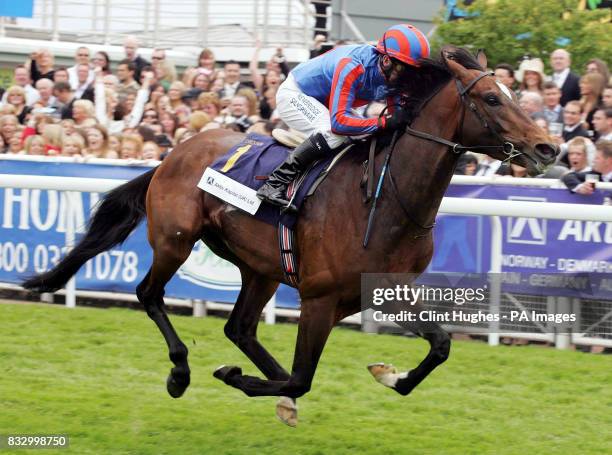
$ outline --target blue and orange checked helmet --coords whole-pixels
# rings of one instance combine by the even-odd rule
[[[429,57],[430,51],[430,46],[427,37],[419,30],[415,27],[409,24],[400,24],[389,28],[378,42],[376,47],[379,52],[409,65],[414,66],[419,66],[419,59]]]

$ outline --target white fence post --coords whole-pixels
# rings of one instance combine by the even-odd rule
[[[490,314],[499,314],[500,309],[501,291],[502,250],[502,224],[499,216],[490,216],[491,226],[491,264],[489,278],[490,294],[490,306],[489,310]],[[499,321],[491,321],[489,325],[488,344],[492,346],[499,346],[499,334],[500,326]]]
[[[265,312],[265,323],[267,324],[274,325],[275,323],[276,300],[276,294],[274,294],[270,300],[268,302],[264,310]]]
[[[207,315],[207,310],[206,301],[198,300],[193,300],[193,316],[196,317],[206,317]]]
[[[570,345],[569,323],[564,323],[559,330],[558,328],[555,337],[555,347],[558,349],[568,349]],[[556,308],[555,312],[558,314],[569,314],[571,311],[571,302],[570,298],[566,297],[557,297],[556,302]]]
[[[68,192],[66,194],[66,202],[68,214],[66,221],[66,230],[65,239],[67,252],[69,252],[73,249],[75,242],[75,235],[76,227],[74,218],[70,215],[72,202]],[[74,275],[66,284],[66,292],[65,303],[66,307],[71,308],[76,307],[76,280]]]

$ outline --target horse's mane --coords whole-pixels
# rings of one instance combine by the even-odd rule
[[[426,58],[421,60],[421,64],[419,68],[408,67],[402,76],[397,89],[404,99],[403,107],[411,119],[416,118],[423,107],[435,94],[451,80],[453,76],[445,61],[445,57],[453,60],[467,69],[471,69],[484,70],[473,55],[465,49],[452,46],[445,46],[441,51],[439,56],[435,59]]]

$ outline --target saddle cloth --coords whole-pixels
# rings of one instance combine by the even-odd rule
[[[227,177],[252,189],[256,190],[264,184],[267,176],[271,174],[275,168],[283,162],[291,149],[280,144],[272,137],[256,134],[248,134],[243,141],[212,163],[211,168]],[[335,157],[331,156],[313,164],[301,178],[293,185],[298,184],[293,202],[296,207],[300,209],[309,193],[310,188]],[[295,226],[298,214],[288,213],[281,213],[280,208],[266,203],[262,203],[254,216],[259,219],[269,224],[276,226],[280,223],[291,229]]]

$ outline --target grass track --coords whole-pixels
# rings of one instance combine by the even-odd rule
[[[454,342],[449,360],[406,398],[374,382],[364,366],[374,361],[392,362],[404,369],[413,368],[427,352],[425,341],[382,335],[368,335],[345,329],[334,329],[320,363],[311,392],[299,401],[301,421],[295,430],[280,424],[274,416],[274,397],[250,398],[212,378],[212,370],[221,363],[240,365],[246,374],[259,374],[254,367],[223,335],[223,319],[172,316],[176,329],[189,347],[193,382],[183,398],[172,400],[165,391],[165,381],[170,365],[164,340],[144,313],[125,309],[99,309],[20,304],[1,304],[0,309],[0,433],[69,433],[71,449],[43,453],[114,454],[396,454],[467,454],[612,453],[612,357],[537,347],[492,347],[476,342]],[[296,331],[295,324],[260,325],[260,339],[286,368],[290,367]],[[3,453],[29,453],[24,450]]]

